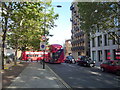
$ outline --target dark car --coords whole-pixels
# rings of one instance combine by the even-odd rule
[[[116,73],[118,75],[120,75],[120,61],[118,60],[107,60],[103,61],[100,65],[100,67],[103,72],[106,71]]]
[[[73,56],[67,56],[65,59],[65,63],[76,63],[76,62]]]
[[[78,62],[77,60],[78,65],[85,66],[94,67],[95,65],[95,61],[91,60],[89,57],[85,56],[79,56],[78,58]]]

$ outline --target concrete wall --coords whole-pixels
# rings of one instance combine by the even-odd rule
[[[74,52],[73,50],[72,54],[75,59],[78,59],[78,52]]]
[[[96,46],[94,47],[92,47],[92,41],[90,41],[91,51],[91,58],[93,59],[92,51],[95,51],[96,53],[96,60],[98,63],[98,51],[101,50],[102,50],[102,59],[103,61],[106,60],[105,57],[105,50],[110,50],[111,55],[110,53],[111,60],[114,60],[113,50],[118,48],[118,45],[113,45],[113,41],[111,40],[109,40],[109,45],[107,46],[104,45],[104,34],[96,33],[95,42]],[[102,35],[102,46],[98,46],[98,42],[97,37],[100,35]]]

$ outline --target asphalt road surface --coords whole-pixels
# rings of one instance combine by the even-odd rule
[[[47,64],[59,77],[67,83],[70,87],[75,88],[120,88],[120,76],[117,76],[114,74],[106,72],[102,72],[99,68],[93,67],[86,67],[78,66],[77,64],[73,64],[64,63],[60,64]]]

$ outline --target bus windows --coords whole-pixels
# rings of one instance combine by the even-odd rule
[[[38,57],[38,55],[34,55],[34,57]]]
[[[26,57],[32,57],[32,55],[26,55]]]
[[[62,63],[64,60],[64,52],[61,45],[57,44],[53,44],[49,46],[49,60],[46,62],[53,63]]]

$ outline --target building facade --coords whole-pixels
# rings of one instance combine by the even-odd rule
[[[73,55],[75,59],[77,59],[79,55],[85,55],[90,56],[90,46],[89,35],[86,35],[80,28],[80,16],[78,12],[78,5],[77,7],[78,2],[73,2],[70,8],[71,12],[72,12],[72,16],[70,20],[72,23],[72,28],[71,32],[72,34],[71,39],[72,49],[71,47],[72,52],[72,56]]]
[[[65,47],[64,51],[65,49],[64,53],[65,51],[65,56],[67,56],[71,54],[72,54],[71,47],[72,47],[71,43],[71,39],[67,39],[69,40],[65,40]]]
[[[99,62],[101,62],[105,60],[116,60],[116,48],[117,50],[119,45],[115,42],[115,39],[109,39],[109,37],[110,37],[108,33],[103,33],[105,34],[98,32],[96,32],[95,37],[91,38],[90,44],[91,52],[91,58],[96,61]],[[120,31],[116,31],[118,32],[113,32],[111,33],[115,34],[113,33],[120,34]]]
[[[73,2],[71,5],[70,9],[72,13],[70,21],[72,22],[72,28],[71,32],[72,34],[71,39],[72,49],[71,47],[72,52],[72,56],[73,55],[75,59],[77,59],[79,55],[83,55],[90,56],[92,60],[94,60],[98,62],[101,62],[105,60],[116,60],[116,49],[118,49],[118,45],[119,47],[120,49],[120,45],[119,45],[115,42],[115,39],[110,39],[110,37],[108,33],[103,33],[99,31],[101,30],[97,30],[95,34],[92,34],[88,35],[83,32],[84,31],[80,29],[80,14],[78,12],[78,5],[77,7],[78,2]],[[112,34],[115,34],[119,36],[119,43],[120,41],[120,29],[117,28],[113,30],[112,29],[109,31],[112,31]],[[118,22],[117,25],[119,25]]]

